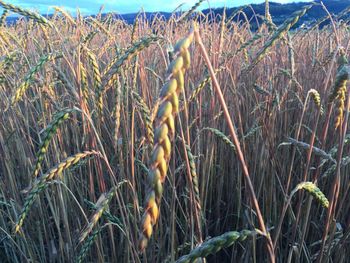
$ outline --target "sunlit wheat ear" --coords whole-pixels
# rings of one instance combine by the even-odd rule
[[[337,61],[338,65],[335,82],[334,83],[332,92],[330,96],[329,97],[329,103],[333,102],[336,98],[340,89],[345,86],[349,78],[350,73],[350,69],[349,67],[347,58],[344,49],[340,49],[339,54],[340,52],[340,55]]]
[[[32,174],[32,178],[35,179],[38,175],[43,161],[46,153],[48,149],[49,144],[53,136],[56,134],[57,130],[61,123],[68,119],[70,114],[75,110],[72,109],[65,109],[55,114],[53,119],[51,123],[48,125],[44,131],[45,136],[42,142],[39,147],[39,150],[36,155],[36,161],[34,170]]]
[[[57,59],[62,57],[62,54],[52,53],[54,54],[49,54],[42,57],[40,59],[37,65],[31,69],[29,73],[27,75],[24,80],[21,84],[16,90],[15,94],[12,96],[11,100],[11,104],[14,105],[19,101],[21,100],[24,94],[29,87],[34,78],[35,74],[41,70],[45,63],[46,63],[51,60]]]
[[[76,22],[75,21],[70,14],[69,14],[64,10],[59,7],[55,6],[54,8],[56,12],[61,13],[65,18],[67,22],[70,22],[68,23],[72,26],[76,26]]]
[[[116,75],[116,80],[114,81],[115,91],[115,106],[113,110],[114,124],[115,124],[114,129],[114,139],[116,147],[119,145],[118,138],[120,123],[121,115],[122,102],[122,98],[121,83],[120,83],[118,75]]]
[[[137,16],[134,20],[133,27],[132,25],[131,39],[131,43],[134,43],[136,41],[137,37],[137,33],[139,26],[139,19]]]
[[[26,197],[24,205],[14,228],[15,233],[19,232],[30,209],[32,205],[38,196],[40,192],[42,192],[48,186],[49,182],[60,177],[63,171],[78,163],[82,159],[88,156],[93,155],[99,155],[99,153],[94,151],[87,151],[85,152],[79,153],[69,157],[54,167],[50,169],[47,173],[38,178],[34,181],[30,190],[27,197]]]
[[[240,242],[256,234],[256,232],[248,230],[243,230],[239,232],[235,231],[227,232],[219,236],[210,239],[204,242],[200,245],[194,249],[187,255],[183,256],[176,261],[176,263],[190,263],[195,262],[196,259],[206,257],[211,254],[215,254],[221,250],[228,247],[232,245],[236,242]]]
[[[7,46],[11,46],[11,44],[8,38],[2,30],[0,32],[0,38]]]
[[[344,49],[340,49],[340,56],[338,59],[338,68],[334,85],[332,93],[329,98],[329,103],[335,101],[335,109],[336,115],[334,125],[335,129],[336,129],[342,124],[343,120],[343,114],[345,106],[346,90],[347,82],[349,78],[350,72],[349,74],[350,70],[348,63],[348,61],[346,57]]]
[[[28,18],[32,19],[37,22],[40,23],[44,24],[49,25],[49,21],[47,19],[40,15],[34,12],[29,11],[20,7],[12,5],[13,4],[8,4],[0,0],[0,6],[1,6],[5,9],[13,12],[24,16]]]
[[[322,115],[323,113],[323,108],[321,103],[321,99],[320,95],[318,91],[314,89],[310,89],[308,92],[311,98],[311,99],[318,108],[320,109],[321,113]]]
[[[343,120],[343,114],[345,106],[346,90],[346,83],[345,81],[344,85],[339,88],[337,94],[335,104],[335,109],[336,115],[334,124],[334,128],[336,129],[342,124]]]
[[[158,109],[155,121],[154,138],[154,145],[149,166],[148,183],[149,187],[147,193],[144,209],[144,214],[142,218],[139,246],[140,251],[144,251],[152,234],[154,227],[158,220],[159,214],[159,208],[163,191],[163,186],[166,176],[171,153],[171,141],[175,132],[174,118],[178,111],[179,105],[178,97],[182,92],[184,88],[184,74],[190,66],[190,58],[189,47],[193,40],[194,35],[192,30],[188,36],[176,43],[174,49],[176,57],[168,67],[168,74],[167,81],[162,88],[160,94],[160,105]]]
[[[303,183],[299,183],[293,191],[292,190],[291,196],[295,194],[298,190],[304,190],[311,194],[324,208],[328,208],[329,206],[329,202],[325,195],[324,194],[314,183],[310,182],[301,182]]]
[[[88,60],[91,65],[93,72],[93,78],[94,88],[96,92],[96,100],[99,113],[101,116],[103,109],[102,83],[100,69],[98,64],[97,59],[95,55],[89,48],[85,47],[83,49],[85,53],[88,58]]]
[[[283,37],[285,33],[289,31],[291,27],[297,23],[298,21],[313,5],[308,5],[301,10],[293,13],[291,17],[284,21],[284,23],[280,26],[278,28],[265,44],[263,47],[257,54],[247,69],[247,73],[249,73],[265,56],[268,53],[269,49],[273,47],[277,41]]]
[[[268,22],[272,23],[272,18],[270,12],[269,5],[269,1],[267,0],[265,0],[265,18]]]
[[[243,48],[242,50],[245,63],[248,63],[249,61],[249,56],[248,52],[246,48]],[[244,43],[245,45],[242,35],[239,35],[239,42],[242,47]]]

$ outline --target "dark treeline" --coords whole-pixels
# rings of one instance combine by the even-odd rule
[[[302,7],[308,4],[307,2],[302,2],[283,4],[272,2],[270,2],[270,11],[273,21],[276,25],[280,24],[295,11],[302,9]],[[254,14],[262,16],[265,14],[265,3],[255,4],[243,7],[227,8],[226,13],[228,18],[238,10],[241,9],[251,21],[252,28],[256,27],[256,19],[261,22],[260,18],[255,19]],[[311,23],[325,16],[326,14],[320,4],[312,8],[305,16],[300,19],[296,26]],[[330,13],[336,15],[346,8],[350,6],[350,0],[324,0],[323,2]],[[169,12],[146,12],[142,14],[146,19],[151,20],[155,16],[163,16],[166,20],[173,14]],[[129,13],[131,14],[114,15],[115,17],[124,19],[127,23],[132,24],[134,20],[139,13]],[[223,13],[223,8],[216,8],[214,9],[205,9],[201,11],[206,15],[211,12],[213,13],[213,17]],[[8,23],[14,23],[19,17],[8,17],[7,19]],[[236,18],[243,21],[245,19],[242,15]],[[341,18],[345,20],[349,19],[349,15]],[[108,13],[102,15],[102,17],[107,17]],[[330,23],[327,20],[323,25]],[[53,15],[47,15],[47,17],[51,17]],[[315,2],[320,2],[320,0],[316,0]]]

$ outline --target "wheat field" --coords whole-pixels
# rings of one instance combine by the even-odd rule
[[[350,181],[348,165],[350,161],[350,136],[347,132],[350,105],[348,80],[350,72],[348,60],[350,37],[349,25],[342,18],[349,10],[333,15],[323,13],[330,24],[320,28],[321,19],[305,30],[292,26],[318,3],[313,3],[292,14],[279,27],[274,24],[266,2],[265,17],[259,17],[258,29],[253,30],[250,20],[241,9],[229,16],[195,12],[202,1],[183,14],[174,13],[168,20],[159,14],[148,20],[142,11],[131,25],[114,14],[87,16],[71,14],[57,6],[52,17],[47,17],[0,0],[0,5],[4,10],[0,22],[0,262],[350,262]],[[6,23],[6,16],[12,13],[21,15],[14,24]]]

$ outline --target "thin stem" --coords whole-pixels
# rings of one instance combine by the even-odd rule
[[[217,94],[220,103],[224,113],[225,118],[227,122],[233,141],[235,145],[237,154],[242,167],[243,172],[245,180],[247,184],[249,193],[254,206],[259,223],[261,230],[264,234],[267,240],[267,248],[270,258],[270,262],[275,263],[275,257],[272,240],[266,228],[255,193],[253,185],[251,181],[247,165],[244,158],[237,135],[236,134],[233,123],[228,110],[224,97],[217,79],[209,57],[207,53],[204,45],[201,39],[198,29],[193,32],[195,32],[195,37],[196,41],[199,45],[201,52],[208,67],[212,80],[214,89]]]

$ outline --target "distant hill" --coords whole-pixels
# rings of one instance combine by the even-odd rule
[[[270,2],[270,12],[272,17],[275,24],[279,25],[294,12],[301,9],[304,6],[311,3],[303,2],[283,4],[272,2]],[[324,5],[327,7],[328,11],[332,14],[337,14],[346,8],[350,6],[350,0],[323,0]],[[297,25],[304,23],[310,23],[317,20],[322,17],[326,15],[325,11],[323,10],[321,6],[315,6],[308,11],[306,15],[301,18]],[[265,3],[259,4],[252,4],[251,7],[248,6],[242,9],[250,20],[253,16],[253,9],[255,14],[264,15],[265,11]],[[119,18],[123,18],[126,22],[132,24],[138,13],[131,13],[129,14],[118,15]],[[172,14],[167,12],[154,13],[150,12],[146,12],[145,15],[147,19],[152,19],[155,15],[159,15],[164,16],[167,20]],[[214,15],[218,14],[222,14],[224,8],[217,8],[213,9],[206,9],[201,11],[205,14],[212,12]],[[227,18],[236,11],[242,7],[226,8],[226,12]],[[19,18],[15,17],[8,17],[7,20],[9,23],[13,23]],[[255,19],[251,20],[253,28],[255,24]],[[244,19],[241,15],[238,19]],[[320,0],[316,0],[315,2],[320,2]],[[346,16],[349,18],[350,14]],[[102,15],[106,17],[106,14]]]

